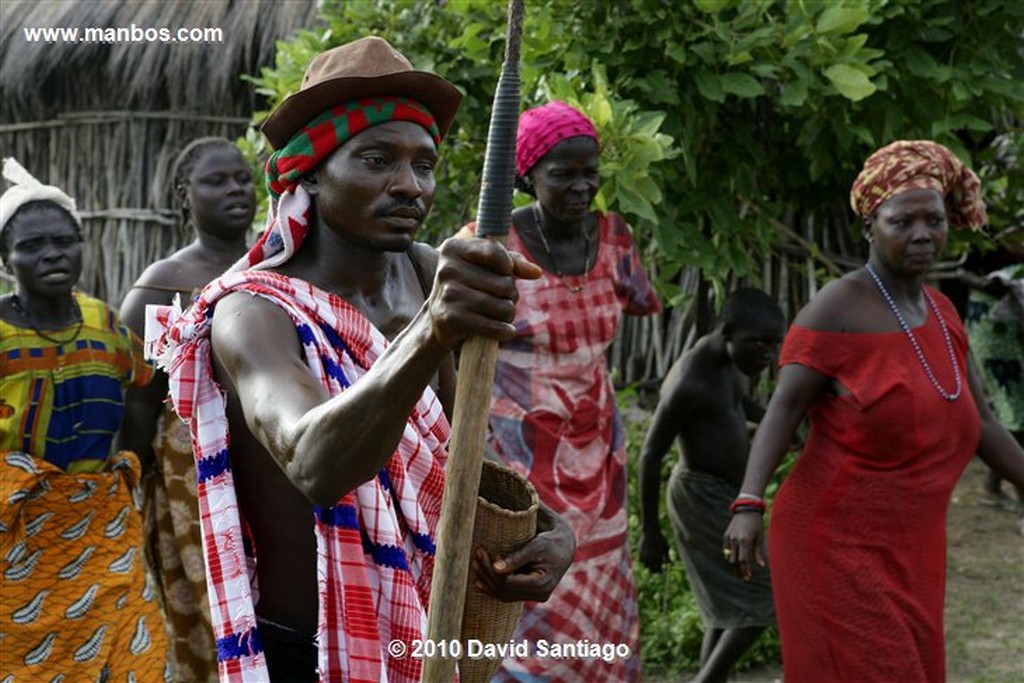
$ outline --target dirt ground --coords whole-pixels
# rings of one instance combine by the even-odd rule
[[[1024,535],[1020,534],[1019,518],[1012,512],[992,506],[981,490],[987,468],[976,458],[968,468],[954,494],[949,514],[948,539],[947,595],[945,613],[948,676],[950,681],[980,683],[1019,683],[1024,680]]]
[[[965,472],[954,493],[948,518],[948,558],[945,621],[948,682],[953,683],[1024,683],[1024,540],[1016,513],[994,506],[981,490],[987,468],[976,458]],[[748,683],[777,683],[782,681],[781,667],[772,667],[733,675],[729,681]],[[648,676],[647,683],[666,683],[680,679]],[[689,680],[690,676],[684,675],[681,680]]]

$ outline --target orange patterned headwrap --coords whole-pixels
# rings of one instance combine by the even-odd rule
[[[946,147],[928,140],[900,140],[892,143],[874,152],[865,162],[862,170],[852,185],[850,199],[853,210],[861,217],[871,216],[884,201],[897,194],[916,189],[934,189],[945,198],[949,224],[956,228],[967,228],[978,231],[988,222],[985,205],[981,198],[981,189],[979,177],[968,168]]]

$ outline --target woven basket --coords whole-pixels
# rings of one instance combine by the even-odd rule
[[[483,464],[472,542],[473,549],[483,547],[490,556],[503,555],[521,546],[535,536],[538,505],[538,498],[534,487],[522,476],[501,464],[486,459]],[[509,643],[522,614],[523,602],[502,602],[483,593],[474,586],[475,582],[471,575],[467,587],[461,634],[464,649],[468,639],[476,639],[485,644]],[[464,655],[460,660],[459,669],[461,683],[485,683],[491,680],[502,659],[470,659]]]

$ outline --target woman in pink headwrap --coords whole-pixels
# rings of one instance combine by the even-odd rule
[[[556,657],[535,649],[528,658],[507,658],[495,681],[627,681],[639,678],[639,634],[637,600],[627,540],[626,459],[623,435],[605,359],[622,314],[648,315],[662,308],[643,269],[627,223],[615,213],[603,214],[590,210],[599,185],[599,143],[591,120],[569,105],[556,101],[521,114],[516,153],[517,186],[537,200],[513,212],[508,247],[525,255],[545,271],[540,279],[521,285],[515,323],[516,337],[501,347],[491,406],[490,444],[502,461],[530,477],[542,500],[568,520],[578,541],[573,563],[553,595],[543,604],[528,602],[516,636],[533,644],[622,643],[631,654],[602,658],[582,646]]]
[[[943,614],[946,549],[946,512],[954,485],[974,452],[1017,486],[1024,483],[1024,451],[989,412],[977,374],[970,361],[963,326],[949,300],[924,282],[946,243],[948,227],[977,230],[987,222],[977,177],[946,148],[931,141],[898,141],[871,154],[851,189],[851,205],[863,221],[870,254],[866,265],[829,284],[800,312],[783,345],[777,387],[753,443],[747,471],[724,542],[723,554],[747,578],[764,560],[761,545],[764,488],[788,446],[790,435],[807,414],[812,428],[801,456],[775,501],[768,540],[786,683],[835,681],[878,682],[945,681]]]

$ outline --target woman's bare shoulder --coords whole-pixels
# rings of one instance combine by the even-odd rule
[[[866,286],[869,285],[857,270],[826,284],[797,315],[793,323],[808,329],[826,332],[858,332],[869,331],[873,326],[865,313],[871,315],[875,301],[871,296],[873,292]]]
[[[132,287],[150,288],[164,290],[190,292],[195,288],[204,286],[211,278],[202,272],[195,259],[190,257],[192,253],[192,245],[188,245],[165,258],[154,262],[148,266],[136,280]]]

